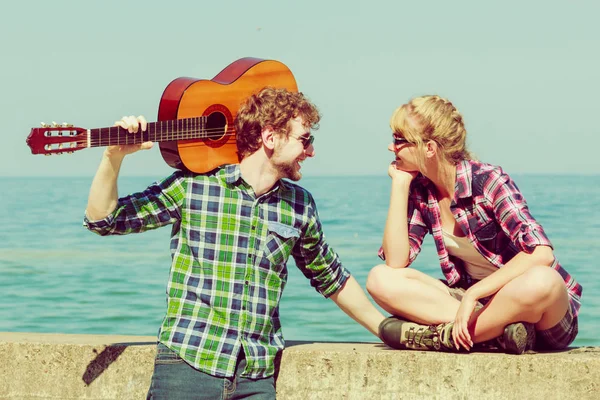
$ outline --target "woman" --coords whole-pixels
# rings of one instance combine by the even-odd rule
[[[563,349],[573,341],[578,331],[578,315],[582,287],[563,269],[554,256],[552,246],[541,225],[533,218],[521,193],[509,176],[501,168],[474,160],[466,148],[466,133],[461,115],[451,102],[438,96],[423,96],[412,100],[395,111],[391,119],[393,142],[389,147],[396,157],[387,170],[392,182],[390,203],[380,255],[386,264],[374,267],[368,277],[367,288],[376,302],[394,316],[384,320],[380,326],[380,336],[386,344],[398,348],[455,350],[495,346],[507,352],[519,354],[528,349]],[[446,281],[442,282],[414,269],[407,268],[415,259],[420,251],[424,237],[427,232],[432,234]]]

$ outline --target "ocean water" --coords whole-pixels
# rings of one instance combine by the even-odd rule
[[[128,236],[100,237],[85,230],[81,225],[91,178],[58,178],[0,178],[2,219],[0,227],[0,331],[102,334],[156,335],[166,307],[165,289],[169,271],[169,228]],[[600,176],[574,176],[514,175],[514,179],[526,197],[533,215],[544,227],[555,247],[555,252],[562,264],[584,287],[579,333],[574,346],[600,346],[600,281],[598,267],[600,256],[600,213],[597,200],[600,196]],[[369,270],[380,261],[377,257],[389,199],[389,178],[385,176],[362,177],[306,177],[300,182],[315,196],[327,239],[363,287]],[[347,316],[330,300],[322,298],[289,260],[289,280],[282,299],[281,310],[284,335],[287,340],[372,342],[378,340]],[[430,236],[413,266],[436,277],[443,277]],[[141,189],[159,177],[126,177],[120,180],[119,187],[121,195]]]

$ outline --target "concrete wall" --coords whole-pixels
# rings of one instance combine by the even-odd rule
[[[563,352],[528,354],[517,356],[487,353],[457,354],[392,350],[381,344],[329,343],[306,343],[290,342],[283,354],[277,385],[278,399],[534,399],[600,399],[600,348],[577,348]],[[0,333],[0,399],[144,399],[150,382],[155,350],[154,337],[47,334]]]

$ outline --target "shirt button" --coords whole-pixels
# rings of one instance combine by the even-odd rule
[[[249,281],[247,279],[245,282],[245,285],[249,285]]]
[[[256,230],[256,226],[252,226],[251,228],[252,230]]]

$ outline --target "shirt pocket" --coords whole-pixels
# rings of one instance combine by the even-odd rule
[[[264,253],[265,257],[274,265],[281,265],[286,262],[290,255],[293,247],[300,236],[300,232],[296,227],[273,221],[268,221],[268,234],[265,242]]]
[[[479,226],[477,228],[473,233],[478,243],[490,252],[497,255],[503,254],[509,242],[506,236],[499,225],[494,221],[487,221],[486,223]]]
[[[478,241],[482,242],[489,241],[495,239],[498,233],[498,229],[497,224],[493,221],[486,221],[485,223],[477,226],[476,230],[473,231],[474,236],[476,237]]]

